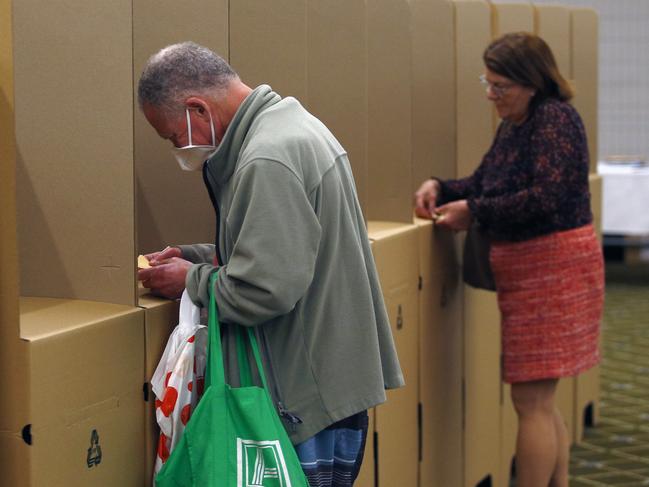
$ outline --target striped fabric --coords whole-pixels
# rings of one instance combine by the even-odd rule
[[[588,369],[600,361],[599,344],[600,325],[603,308],[604,278],[601,248],[591,224],[576,229],[554,233],[521,242],[496,242],[492,244],[490,259],[495,278],[502,324],[503,380],[509,383],[573,376]]]
[[[351,487],[357,476],[362,462],[367,430],[367,415],[365,412],[365,424],[359,429],[353,429],[344,427],[338,428],[329,428],[322,431],[302,443],[296,445],[296,450],[303,469],[309,482],[310,487]]]

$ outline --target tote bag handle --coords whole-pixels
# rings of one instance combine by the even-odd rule
[[[205,375],[205,390],[213,383],[216,387],[222,387],[226,383],[221,339],[220,326],[214,291],[214,287],[218,277],[218,271],[210,275],[210,300],[208,310],[208,333],[209,337],[208,348],[208,365]],[[241,386],[252,386],[252,376],[247,356],[243,334],[246,332],[262,384],[267,393],[268,388],[257,340],[253,329],[237,325],[236,338],[237,360],[240,373]]]

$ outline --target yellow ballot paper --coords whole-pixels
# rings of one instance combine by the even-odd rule
[[[143,255],[139,255],[137,259],[137,265],[138,269],[144,269],[152,267],[149,263],[148,259]]]

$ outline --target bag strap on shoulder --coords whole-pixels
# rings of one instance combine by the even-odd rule
[[[205,388],[213,384],[217,386],[225,385],[225,376],[223,356],[221,341],[220,326],[214,293],[214,289],[218,276],[218,271],[210,275],[209,286],[210,299],[208,313],[208,333],[209,337],[208,348],[208,365],[205,376]],[[245,335],[250,346],[263,387],[268,392],[268,388],[257,340],[253,328],[236,325],[236,347],[240,381],[241,386],[253,386],[252,375],[246,352]]]

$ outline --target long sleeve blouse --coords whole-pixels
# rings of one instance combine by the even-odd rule
[[[588,180],[589,160],[585,131],[580,116],[570,104],[554,99],[546,99],[538,105],[528,119],[520,126],[503,120],[499,126],[494,141],[477,169],[471,176],[460,179],[441,181],[441,190],[437,203],[441,204],[466,198],[472,216],[492,239],[502,241],[521,241],[558,231],[581,227],[592,221]]]

